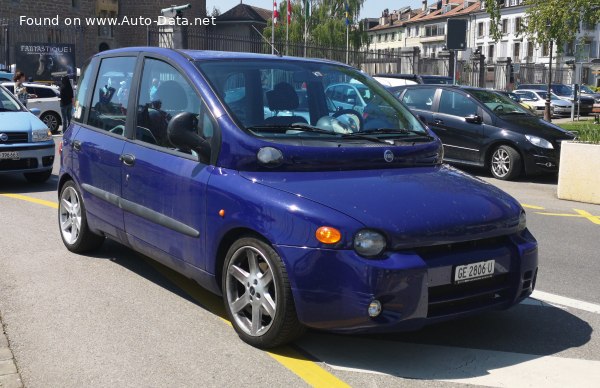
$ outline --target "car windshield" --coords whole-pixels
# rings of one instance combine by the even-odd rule
[[[537,91],[537,95],[543,100],[545,100],[547,97],[547,92]],[[551,100],[561,100],[560,98],[553,93],[551,93]]]
[[[551,90],[556,94],[560,96],[570,96],[574,93],[573,92],[571,87],[564,85],[561,84],[557,85],[552,85]]]
[[[266,59],[224,60],[200,61],[195,64],[205,76],[240,127],[256,136],[282,139],[289,138],[333,139],[337,141],[341,139],[359,142],[369,142],[392,138],[405,138],[431,140],[424,126],[391,94],[381,85],[364,74],[350,67],[328,63],[294,60]]]
[[[518,104],[516,103],[508,97],[495,92],[477,89],[468,90],[468,93],[499,115],[525,114],[530,116],[530,113]]]
[[[3,87],[0,87],[0,112],[14,112],[22,110],[20,106],[12,94],[7,90]]]

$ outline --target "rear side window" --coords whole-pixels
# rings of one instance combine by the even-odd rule
[[[38,88],[40,87],[32,88],[29,87],[26,89],[31,90],[29,93],[34,94],[39,98],[53,98],[57,97],[56,93],[52,89],[48,88]]]
[[[114,58],[107,58],[102,60],[94,88],[88,123],[90,125],[116,134],[123,135],[125,127],[129,94],[129,90],[136,62],[136,57],[116,57]]]
[[[80,77],[75,98],[74,100],[73,121],[81,123],[85,113],[89,107],[85,103],[85,99],[89,87],[92,69],[92,66],[88,65],[83,72],[83,75]]]
[[[442,90],[438,112],[461,117],[465,117],[473,114],[477,114],[478,107],[476,103],[466,96],[460,93],[447,90]]]
[[[433,103],[434,96],[436,89],[434,88],[418,88],[407,90],[402,99],[402,102],[406,104],[409,108],[414,109],[426,110],[431,111]]]

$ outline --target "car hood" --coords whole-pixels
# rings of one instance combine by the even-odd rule
[[[563,129],[551,123],[549,123],[537,117],[527,116],[529,117],[513,115],[515,116],[506,115],[501,117],[501,120],[509,124],[511,130],[521,132],[519,133],[542,137],[549,140],[560,140],[573,139],[574,135],[570,132]],[[497,126],[501,127],[505,126],[499,122]]]
[[[387,170],[372,170],[286,173],[278,172],[240,172],[242,176],[257,183],[290,193],[324,205],[354,218],[366,227],[382,231],[387,235],[390,249],[404,249],[419,246],[427,246],[494,237],[517,232],[522,208],[516,200],[493,185],[448,166],[443,165],[432,167],[418,167]]]
[[[572,106],[572,102],[570,101],[565,100],[561,99],[555,99],[550,101],[554,105],[566,107],[567,106]],[[545,105],[545,102],[544,103]]]
[[[18,112],[0,112],[0,132],[29,132],[30,130],[47,129],[47,126],[42,121],[29,111],[20,111]]]

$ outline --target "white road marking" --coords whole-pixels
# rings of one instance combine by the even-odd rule
[[[530,297],[539,301],[546,302],[553,305],[563,306],[594,313],[600,314],[600,305],[588,302],[578,300],[549,293],[535,290]]]
[[[579,388],[590,387],[597,388],[600,380],[600,361],[576,359],[477,349],[383,341],[369,339],[332,336],[326,337],[317,334],[305,336],[298,344],[320,360],[335,370],[387,375],[424,380],[438,380],[450,382],[497,387],[562,387],[574,386]]]

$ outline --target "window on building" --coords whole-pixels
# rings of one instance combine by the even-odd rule
[[[533,60],[534,50],[534,43],[532,42],[528,42],[527,45],[527,53],[528,61],[532,61]]]
[[[484,34],[484,24],[483,22],[479,22],[478,25],[478,37],[482,37]]]
[[[575,54],[575,49],[574,51],[575,45],[573,41],[570,42],[565,45],[565,52],[566,56],[574,56]]]
[[[518,61],[520,58],[521,45],[520,42],[515,42],[513,46],[513,52],[512,56],[514,61]]]
[[[504,19],[501,21],[502,25],[501,29],[503,34],[507,34],[508,32],[508,25],[509,19]]]
[[[542,48],[542,56],[547,57],[545,56],[549,56],[549,44],[547,43],[543,43]]]
[[[396,33],[392,33],[391,38],[392,41],[395,41],[396,39]]]
[[[382,35],[378,35],[378,42],[381,42],[382,40]]]
[[[488,48],[488,53],[487,58],[491,60],[492,59],[494,58],[494,45],[489,45]]]
[[[439,36],[445,35],[445,25],[443,24],[435,24],[433,25],[429,25],[425,26],[425,35],[426,37]]]
[[[514,28],[514,33],[517,34],[521,32],[522,28],[522,19],[521,17],[517,17],[516,19],[515,17]]]

